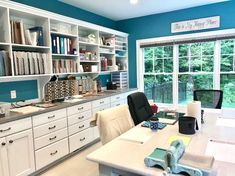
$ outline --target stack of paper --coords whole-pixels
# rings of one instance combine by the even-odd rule
[[[206,151],[206,155],[209,155],[214,156],[215,160],[222,161],[226,162],[235,163],[235,143],[231,143],[223,141],[210,140],[208,143]]]
[[[44,110],[44,108],[41,108],[33,106],[26,106],[24,107],[12,109],[9,111],[23,114],[26,114],[36,112],[42,110]]]

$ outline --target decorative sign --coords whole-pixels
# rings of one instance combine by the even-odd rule
[[[179,22],[171,23],[171,32],[174,33],[181,32],[192,31],[206,29],[216,28],[220,27],[220,16],[213,16],[215,17],[203,18],[192,20]]]

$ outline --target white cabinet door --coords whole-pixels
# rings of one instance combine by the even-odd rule
[[[11,135],[6,137],[8,159],[10,176],[25,176],[35,171],[34,158],[34,154],[32,134],[32,130],[28,130],[22,132]]]
[[[0,175],[3,176],[9,176],[8,168],[7,155],[7,149],[6,149],[7,147],[5,138],[0,138]]]

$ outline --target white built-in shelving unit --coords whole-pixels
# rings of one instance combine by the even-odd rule
[[[7,61],[4,60],[5,64],[0,70],[4,68],[4,72],[0,73],[0,79],[22,78],[36,76],[48,76],[56,74],[60,75],[73,74],[84,74],[88,73],[101,74],[106,74],[114,72],[123,72],[128,71],[128,38],[127,40],[128,34],[94,24],[71,18],[39,9],[31,7],[14,2],[2,0],[0,6],[0,51],[5,51],[8,55]]]

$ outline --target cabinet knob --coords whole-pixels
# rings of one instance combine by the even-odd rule
[[[50,116],[48,116],[48,119],[54,118],[56,116],[54,115]]]
[[[85,138],[80,139],[80,141],[83,141],[87,138],[83,137]]]
[[[54,154],[58,153],[57,149],[55,152],[50,153],[51,156],[56,155]]]
[[[56,125],[53,126],[48,128],[49,130],[53,130],[52,129],[56,128]]]
[[[11,127],[10,127],[6,129],[1,129],[0,132],[5,132],[11,130]]]
[[[77,118],[79,119],[83,119],[85,117],[83,116],[79,117]]]
[[[2,142],[1,145],[4,146],[7,144],[4,142]]]
[[[79,109],[78,107],[78,110],[82,110],[83,108],[84,107],[80,107]]]
[[[15,141],[11,140],[10,139],[9,143],[13,143]]]
[[[56,136],[49,138],[50,141],[56,139],[58,137]]]
[[[79,129],[84,127],[84,125],[80,125],[82,126],[79,126]]]

